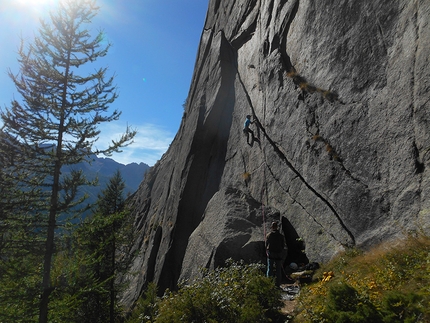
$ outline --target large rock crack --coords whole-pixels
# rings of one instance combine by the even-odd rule
[[[341,215],[339,213],[329,200],[316,190],[304,177],[294,166],[287,157],[281,150],[275,141],[271,138],[259,119],[256,113],[249,94],[243,81],[240,75],[239,71],[237,71],[238,79],[242,87],[249,105],[251,108],[255,122],[268,142],[272,147],[274,151],[278,156],[306,187],[320,200],[329,208],[338,221],[339,224],[347,234],[350,240],[349,242],[345,242],[340,244],[347,246],[351,246],[355,245],[355,240],[354,236],[342,219]]]

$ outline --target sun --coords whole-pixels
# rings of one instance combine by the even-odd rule
[[[11,0],[14,1],[17,5],[22,6],[24,6],[29,8],[34,7],[41,7],[57,3],[59,1],[57,0]]]
[[[54,4],[59,1],[51,0],[14,0],[17,4],[21,5],[32,6],[43,6],[51,4]]]
[[[52,11],[61,0],[9,0],[11,5],[13,5],[17,11],[24,15],[28,16],[30,18],[37,19],[47,16],[50,11]]]
[[[16,5],[23,9],[25,9],[33,11],[37,11],[41,12],[45,10],[49,11],[51,9],[61,0],[12,0],[15,4]]]

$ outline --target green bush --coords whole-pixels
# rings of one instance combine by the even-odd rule
[[[281,292],[274,284],[273,279],[265,277],[262,265],[255,264],[247,265],[229,260],[226,266],[212,271],[205,271],[203,278],[189,285],[182,285],[177,292],[167,291],[163,297],[157,302],[156,307],[158,311],[154,320],[150,319],[150,316],[139,313],[133,313],[134,318],[140,317],[140,319],[127,322],[154,322],[158,323],[181,322],[236,322],[240,323],[259,322],[284,322],[283,317],[279,310],[282,306]]]
[[[403,294],[403,293],[396,291],[392,291],[385,296],[383,300],[383,307],[382,311],[384,315],[383,323],[406,323],[419,322],[420,317],[422,317],[422,310],[419,308],[422,307],[421,300],[422,302],[422,297],[414,293]]]
[[[336,285],[332,286],[329,290],[329,300],[328,307],[333,311],[339,311],[343,312],[350,311],[355,311],[358,303],[358,294],[356,290],[347,284]]]
[[[279,310],[282,305],[280,290],[275,287],[273,280],[264,276],[263,266],[255,264],[247,265],[229,260],[226,267],[206,273],[203,278],[191,285],[184,286],[176,293],[168,293],[159,304],[159,312],[155,322],[159,323],[178,322],[267,322],[280,320],[281,315]]]
[[[156,284],[151,282],[147,287],[146,291],[143,296],[139,298],[135,305],[134,311],[128,319],[126,323],[139,323],[146,322],[144,323],[154,322],[158,308],[159,298],[158,300],[157,293],[158,289]]]
[[[330,322],[337,323],[382,323],[381,317],[376,309],[369,300],[361,298],[358,292],[352,287],[347,284],[344,283],[332,286],[329,290],[328,304],[326,308],[325,315]]]

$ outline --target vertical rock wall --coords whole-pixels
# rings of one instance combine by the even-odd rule
[[[170,148],[147,176],[132,201],[139,236],[132,250],[138,253],[129,277],[130,287],[124,297],[124,303],[130,306],[150,281],[158,282],[161,290],[175,288],[178,280],[196,277],[201,267],[212,268],[221,265],[229,257],[251,261],[264,261],[264,243],[265,225],[274,219],[281,220],[292,258],[300,256],[302,247],[311,261],[326,261],[348,246],[366,247],[411,231],[426,230],[430,222],[429,141],[430,85],[429,75],[430,31],[430,1],[423,0],[210,0],[186,107],[180,128]],[[248,113],[256,120],[251,127],[260,141],[248,146],[242,130],[244,119]],[[296,238],[304,239],[305,245],[296,246]]]

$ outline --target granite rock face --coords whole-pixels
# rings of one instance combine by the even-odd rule
[[[298,259],[304,249],[308,260],[323,262],[350,246],[367,247],[412,231],[428,229],[430,221],[430,179],[429,175],[430,119],[430,1],[424,0],[210,0],[184,116],[179,130],[169,149],[146,177],[132,201],[139,236],[132,250],[138,253],[129,278],[130,286],[122,301],[130,306],[151,280],[157,282],[160,289],[175,288],[179,280],[197,278],[200,269],[221,266],[228,257],[250,261],[264,261],[264,236],[271,220],[279,220],[287,239],[291,260]],[[254,116],[251,128],[258,139],[249,145],[242,129],[247,114]],[[297,237],[305,242],[297,244]]]

